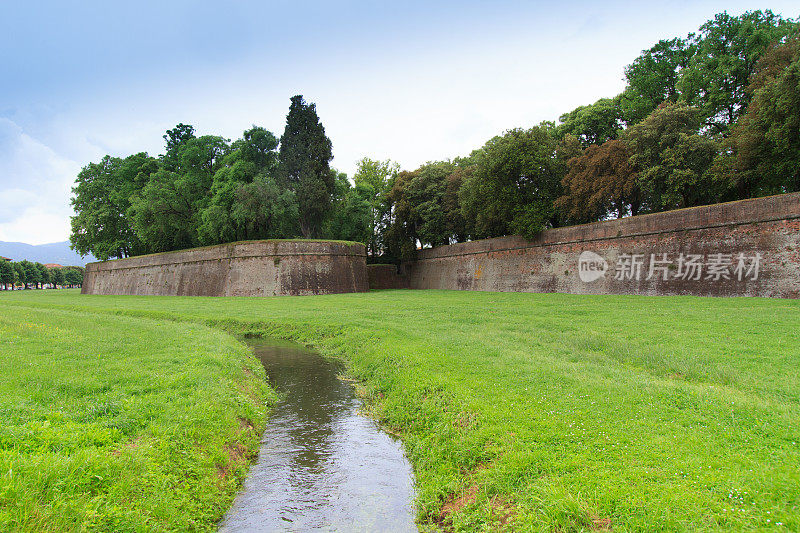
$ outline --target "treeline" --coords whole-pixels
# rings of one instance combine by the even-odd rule
[[[279,142],[274,134],[261,127],[254,126],[233,143],[221,136],[196,136],[193,126],[180,124],[165,133],[165,154],[157,158],[141,153],[124,158],[106,157],[83,168],[77,178],[72,204],[77,215],[72,218],[71,247],[81,254],[91,253],[102,260],[250,239],[306,237],[312,238],[329,236],[335,202],[342,201],[350,188],[348,180],[330,168],[332,146],[317,115],[314,104],[307,104],[301,96],[294,96],[291,102],[284,133]]]
[[[103,259],[258,238],[321,237],[365,242],[372,260],[399,260],[413,257],[418,247],[512,234],[531,236],[546,228],[800,190],[800,41],[797,21],[755,10],[736,17],[720,13],[687,37],[660,41],[625,68],[627,85],[623,93],[562,114],[558,123],[545,122],[528,129],[512,129],[492,139],[466,157],[428,163],[413,171],[403,171],[391,161],[361,160],[352,181],[329,166],[333,150],[313,106],[294,96],[281,140],[263,128],[253,127],[234,143],[217,136],[196,137],[192,127],[181,124],[165,134],[166,153],[157,159],[142,153],[123,159],[108,157],[83,169],[74,188],[73,249]]]
[[[15,262],[0,258],[0,284],[3,290],[14,290],[17,285],[27,289],[31,286],[35,288],[55,287],[81,287],[83,279],[84,269],[76,266],[58,267],[48,268],[43,264],[26,260]]]
[[[543,229],[800,190],[800,41],[797,23],[769,12],[751,11],[735,18],[723,12],[701,26],[698,32],[686,37],[660,41],[636,58],[625,70],[627,85],[622,93],[562,114],[558,123],[544,122],[529,129],[514,129],[494,138],[465,158],[428,163],[413,172],[400,172],[386,184],[383,224],[384,244],[393,256],[412,258],[418,244],[435,245],[514,234],[531,237]]]

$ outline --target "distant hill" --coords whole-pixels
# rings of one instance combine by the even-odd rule
[[[83,258],[78,254],[69,248],[69,241],[38,245],[33,245],[16,242],[6,242],[0,241],[0,256],[8,258],[14,261],[19,261],[25,259],[33,262],[46,263],[55,263],[66,266],[84,266],[89,262],[97,261],[93,256],[89,255]]]

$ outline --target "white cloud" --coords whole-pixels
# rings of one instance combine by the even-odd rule
[[[62,241],[69,237],[69,217],[72,212],[69,202],[71,186],[82,165],[78,162],[58,154],[51,148],[29,135],[17,123],[5,118],[0,118],[0,240],[26,242],[32,244]]]
[[[70,233],[69,213],[57,212],[52,211],[50,206],[36,206],[27,208],[12,221],[0,224],[0,241],[23,242],[30,244],[42,244],[65,241]]]

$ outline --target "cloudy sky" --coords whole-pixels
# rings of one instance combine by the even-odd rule
[[[19,241],[36,244],[66,240],[69,234],[70,189],[80,167],[107,154],[123,156],[140,151],[162,153],[164,131],[179,122],[192,123],[200,134],[218,134],[235,140],[254,123],[281,135],[291,95],[301,94],[314,103],[334,147],[334,167],[351,174],[360,157],[391,158],[410,170],[426,161],[465,155],[505,129],[556,119],[561,113],[622,91],[624,66],[659,39],[683,36],[723,9],[735,15],[750,9],[770,9],[791,18],[800,14],[795,0],[764,5],[733,1],[591,2],[449,1],[361,2],[240,1],[220,2],[161,0],[157,2],[4,2],[0,31],[0,241]]]

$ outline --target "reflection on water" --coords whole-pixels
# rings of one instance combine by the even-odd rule
[[[338,365],[296,344],[259,341],[251,345],[255,354],[263,363],[270,382],[285,397],[274,408],[263,437],[257,463],[252,467],[241,491],[220,527],[220,531],[417,531],[414,522],[414,493],[412,471],[404,455],[401,443],[380,430],[373,420],[358,414],[361,403],[355,396],[351,386],[337,379]]]

